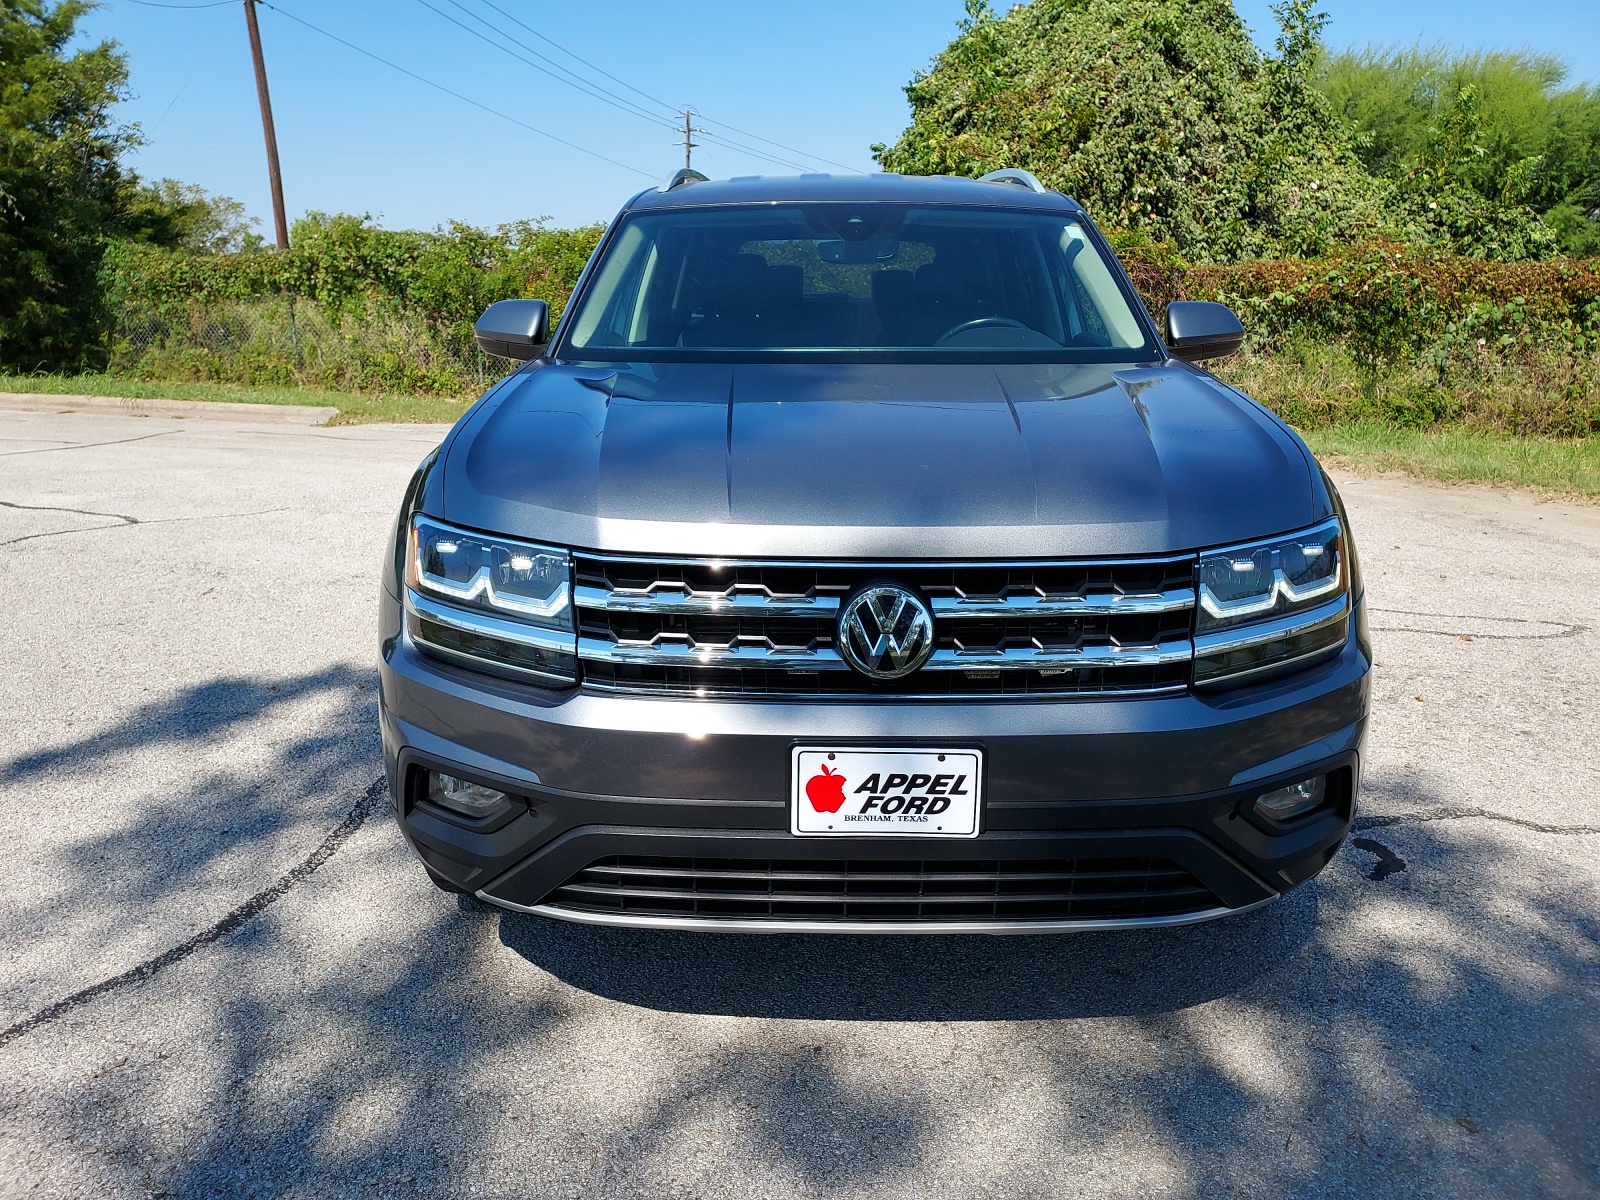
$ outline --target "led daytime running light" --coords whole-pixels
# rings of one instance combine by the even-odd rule
[[[565,580],[543,599],[520,596],[496,586],[495,573],[500,564],[484,561],[470,578],[463,583],[424,569],[421,530],[425,527],[447,534],[456,533],[439,523],[419,518],[412,525],[408,583],[415,587],[455,602],[514,614],[539,624],[564,626],[570,623],[565,617],[570,607],[570,568],[566,554],[499,538],[463,533],[453,541],[437,540],[433,546],[439,553],[456,554],[463,544],[476,545],[486,554],[503,551],[508,569],[530,574],[543,560],[557,565]]]
[[[1214,686],[1277,673],[1327,657],[1346,642],[1349,611],[1345,535],[1338,518],[1298,533],[1200,553],[1193,681],[1197,687]]]

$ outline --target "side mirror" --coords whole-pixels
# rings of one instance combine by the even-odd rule
[[[1167,345],[1174,358],[1194,362],[1228,356],[1236,352],[1243,342],[1245,330],[1237,316],[1227,306],[1214,302],[1178,301],[1169,304],[1166,309]]]
[[[539,357],[548,342],[549,311],[545,301],[534,299],[508,299],[491,304],[475,324],[474,329],[477,344],[485,353],[520,361],[526,361]]]

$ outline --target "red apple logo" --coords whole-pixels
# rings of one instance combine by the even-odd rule
[[[831,770],[827,765],[822,765],[822,774],[812,777],[806,784],[806,796],[816,811],[830,814],[837,813],[845,802],[844,787],[846,781],[844,776]]]

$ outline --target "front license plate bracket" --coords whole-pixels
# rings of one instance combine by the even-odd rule
[[[983,751],[972,748],[797,746],[792,749],[790,832],[800,837],[974,838],[980,833],[982,807]]]

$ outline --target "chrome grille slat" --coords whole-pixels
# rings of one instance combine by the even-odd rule
[[[931,607],[936,617],[965,618],[994,617],[1068,617],[1088,615],[1154,614],[1192,609],[1197,601],[1194,588],[1179,588],[1158,593],[1136,594],[1106,593],[1059,597],[1023,595],[973,599],[936,596],[932,598]]]
[[[662,559],[575,554],[575,602],[585,686],[604,690],[700,696],[949,696],[1168,693],[1188,687],[1196,590],[1195,559],[1184,556],[1109,561],[961,563],[848,563]],[[845,599],[875,580],[910,586],[925,596],[934,615],[935,646],[927,664],[909,678],[886,686],[851,671],[836,645],[838,613]]]
[[[1150,594],[1110,593],[1060,597],[1033,595],[1011,595],[995,598],[932,597],[931,606],[935,616],[952,618],[1065,617],[1092,615],[1150,614],[1192,609],[1197,599],[1194,588],[1185,588]],[[612,611],[675,614],[718,614],[737,613],[764,616],[833,616],[841,606],[839,596],[779,597],[701,592],[672,592],[654,593],[614,590],[585,585],[577,587],[574,600],[579,607]]]
[[[968,651],[937,649],[922,670],[973,670],[986,668],[1005,670],[1046,670],[1095,666],[1153,666],[1190,662],[1193,653],[1191,642],[1184,641],[1149,647],[1092,646],[1058,650],[1039,648],[1010,648],[999,651]]]
[[[710,667],[759,667],[795,670],[850,670],[836,650],[786,650],[753,646],[697,646],[671,642],[652,644],[607,643],[595,638],[581,638],[578,657],[590,661],[652,665],[677,662]],[[1192,658],[1192,644],[1186,642],[1150,647],[1088,647],[1066,650],[1012,648],[992,652],[937,649],[922,670],[938,671],[999,670],[1047,670],[1110,666],[1154,666],[1186,662]]]
[[[582,660],[626,664],[648,665],[677,664],[726,668],[749,667],[770,669],[846,671],[850,668],[833,649],[811,650],[732,645],[700,646],[671,642],[654,644],[615,642],[609,643],[589,636],[579,639],[578,654]]]
[[[703,592],[668,592],[660,594],[606,589],[582,584],[575,591],[575,602],[580,607],[618,612],[639,612],[673,614],[701,614],[712,615],[734,613],[779,617],[810,616],[830,617],[839,610],[839,596],[794,597],[786,596],[779,597]]]

